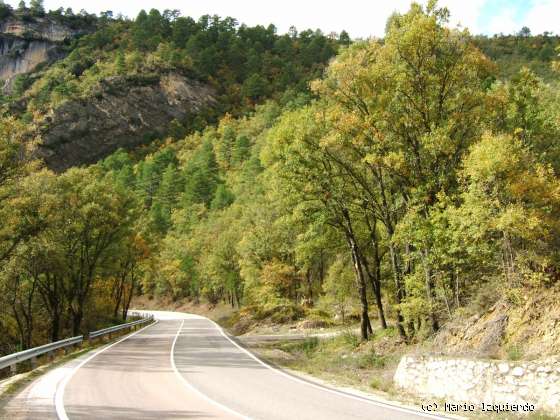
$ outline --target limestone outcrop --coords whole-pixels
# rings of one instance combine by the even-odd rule
[[[64,57],[66,54],[64,44],[70,40],[93,30],[93,28],[84,27],[77,29],[60,23],[48,17],[25,19],[15,16],[9,16],[0,22],[0,81],[2,89],[5,93],[9,93],[13,85],[13,81],[16,76],[34,71],[40,64],[49,63]]]

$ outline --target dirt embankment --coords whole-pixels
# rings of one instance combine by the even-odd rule
[[[433,340],[433,348],[445,354],[495,358],[515,360],[522,359],[531,359],[555,355],[560,352],[560,287],[556,286],[549,288],[540,288],[512,294],[502,299],[485,312],[481,314],[466,316],[457,312],[452,322],[451,320]]]

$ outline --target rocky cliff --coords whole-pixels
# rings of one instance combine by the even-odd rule
[[[137,78],[115,77],[102,81],[97,94],[86,100],[72,100],[51,111],[44,125],[40,128],[42,140],[38,153],[50,168],[56,171],[61,171],[73,166],[94,163],[110,154],[120,147],[131,149],[147,143],[155,137],[163,135],[173,120],[182,121],[214,105],[215,101],[212,89],[178,74],[172,73],[167,75]]]
[[[165,134],[173,120],[188,123],[189,118],[213,106],[215,102],[213,89],[173,72],[162,74],[137,74],[133,76],[118,76],[101,79],[90,96],[77,99],[69,99],[50,109],[48,104],[38,113],[42,116],[35,120],[33,125],[42,139],[37,147],[37,155],[44,160],[48,167],[56,171],[62,171],[70,167],[94,163],[120,148],[133,149]],[[11,15],[0,21],[0,89],[4,80],[4,92],[9,93],[16,76],[24,73],[37,74],[38,66],[47,65],[67,55],[69,41],[94,30],[87,23],[79,22],[73,26],[63,24],[51,17],[34,18]],[[24,96],[11,103],[11,111],[20,115],[26,112],[30,97]]]
[[[33,71],[42,63],[52,62],[63,57],[65,53],[63,46],[65,42],[91,31],[94,28],[85,28],[75,29],[61,24],[50,18],[35,18],[31,20],[26,20],[11,15],[0,22],[0,81],[3,81],[2,87],[5,92],[9,92],[15,76]]]

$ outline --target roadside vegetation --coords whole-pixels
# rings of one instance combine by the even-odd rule
[[[558,184],[557,171],[558,100],[554,82],[547,83],[526,68],[505,81],[498,78],[498,67],[477,48],[468,32],[446,29],[447,11],[432,4],[426,9],[414,5],[408,14],[392,16],[385,40],[357,42],[342,51],[330,65],[323,78],[311,84],[313,97],[306,94],[258,105],[254,113],[240,120],[227,115],[219,124],[169,145],[139,163],[130,162],[122,151],[102,163],[119,178],[131,172],[130,185],[144,197],[153,225],[162,237],[156,269],[143,278],[143,293],[218,303],[223,300],[240,309],[237,324],[266,318],[280,324],[324,313],[325,322],[340,322],[347,317],[360,317],[362,339],[370,338],[373,320],[382,329],[393,325],[403,343],[420,342],[436,333],[457,314],[467,318],[487,310],[500,301],[509,306],[522,305],[529,289],[545,294],[556,281]],[[170,155],[167,166],[159,162]],[[155,186],[144,181],[156,178]]]
[[[279,366],[309,374],[328,381],[339,386],[351,386],[366,392],[380,392],[389,397],[395,392],[393,388],[393,375],[401,356],[405,353],[406,349],[398,339],[396,329],[378,330],[368,342],[362,342],[356,332],[349,329],[344,330],[337,336],[330,338],[323,338],[311,337],[301,342],[288,341],[279,343],[256,345],[251,348],[267,360]]]

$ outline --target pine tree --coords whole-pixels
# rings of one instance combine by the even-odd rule
[[[183,199],[186,204],[203,203],[207,206],[209,206],[213,197],[219,180],[218,171],[218,165],[214,153],[211,141],[206,141],[186,169],[185,174],[185,189]]]
[[[2,19],[10,15],[12,11],[11,7],[8,5],[2,0],[0,0],[0,19]]]
[[[45,13],[44,5],[44,1],[42,0],[31,0],[30,5],[31,14],[34,16],[43,16]]]
[[[146,208],[151,208],[154,196],[157,190],[158,183],[157,174],[155,170],[152,162],[140,162],[138,173],[139,171],[137,186],[138,192],[143,199]]]
[[[235,199],[235,197],[231,191],[227,187],[225,184],[221,184],[217,187],[215,195],[211,203],[211,208],[215,210],[220,210],[225,208],[231,205]]]
[[[117,53],[115,63],[117,74],[122,75],[126,74],[126,65],[124,52],[121,48]]]
[[[171,225],[170,209],[166,206],[156,201],[155,201],[150,211],[151,220],[154,228],[156,231],[162,234],[166,233]]]
[[[174,164],[170,163],[163,173],[157,195],[157,201],[171,208],[176,204],[184,185],[182,177]]]
[[[127,189],[132,189],[135,184],[135,176],[131,165],[125,165],[119,170],[117,174],[116,179],[117,184]]]
[[[251,143],[248,137],[241,135],[236,140],[233,148],[232,155],[232,163],[235,165],[239,165],[250,157],[250,153]]]

